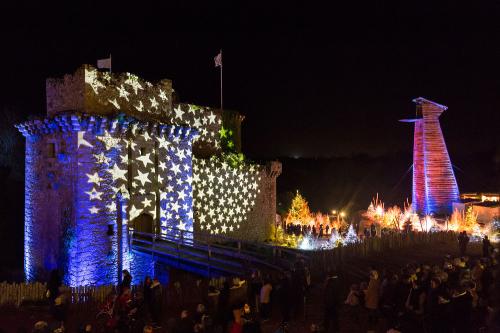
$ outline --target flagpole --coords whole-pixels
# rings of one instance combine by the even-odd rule
[[[221,107],[221,111],[223,111],[223,74],[222,69],[223,71],[222,54],[222,49],[220,49],[221,60],[220,71],[220,95]]]

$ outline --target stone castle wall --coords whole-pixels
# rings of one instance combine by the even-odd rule
[[[74,170],[75,162],[70,153],[72,149],[71,134],[65,133],[52,133],[42,137],[28,137],[26,144],[25,190],[25,269],[27,280],[32,281],[37,277],[43,276],[52,269],[65,267],[67,263],[67,254],[64,243],[67,239],[66,229],[74,223],[73,201],[75,177]]]

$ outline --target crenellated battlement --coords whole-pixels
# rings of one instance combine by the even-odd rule
[[[82,114],[69,114],[57,116],[51,119],[47,118],[42,120],[32,120],[15,126],[26,137],[37,137],[58,132],[85,131],[98,135],[106,132],[110,134],[126,134],[128,131],[135,135],[142,135],[147,132],[151,136],[162,136],[169,140],[178,139],[182,140],[186,139],[190,140],[198,137],[198,130],[188,127],[173,125],[167,125],[149,121],[141,121],[132,117],[127,116],[121,117],[114,117],[98,116]]]

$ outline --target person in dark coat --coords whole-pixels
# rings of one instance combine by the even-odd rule
[[[55,307],[54,306],[55,300],[59,295],[60,294],[59,289],[61,287],[62,283],[59,273],[57,269],[55,269],[51,271],[49,279],[47,285],[47,294],[51,308]]]
[[[122,281],[119,287],[119,294],[121,294],[126,288],[130,289],[131,287],[132,277],[128,270],[123,270],[122,272],[123,276]]]
[[[218,326],[223,328],[223,332],[226,332],[228,323],[231,319],[232,315],[230,307],[230,286],[228,281],[226,280],[223,285],[223,289],[220,291],[218,304],[216,316],[216,322]]]
[[[460,254],[462,257],[465,256],[467,247],[469,241],[469,237],[467,235],[465,231],[462,231],[458,237],[459,248]]]
[[[262,286],[262,280],[261,276],[260,271],[256,270],[252,272],[252,273],[249,291],[250,295],[249,296],[250,305],[254,308],[256,312],[259,312],[259,300],[260,290]]]
[[[155,277],[150,287],[151,293],[151,304],[150,308],[151,314],[151,318],[157,329],[159,327],[161,318],[160,319],[161,314],[162,302],[162,290],[161,285],[157,277]]]
[[[186,309],[181,312],[180,320],[176,323],[174,330],[175,333],[192,333],[193,331],[194,325],[194,321],[190,318],[189,313]]]
[[[426,311],[428,315],[428,319],[426,321],[428,324],[428,329],[429,333],[443,333],[450,332],[451,328],[448,321],[448,309],[450,301],[447,292],[440,279],[436,277],[432,278],[428,295],[426,302]]]
[[[302,262],[299,261],[294,264],[294,270],[291,276],[291,286],[290,303],[293,310],[292,316],[296,319],[304,315],[304,301],[306,286],[307,286],[305,270],[304,266]]]
[[[451,300],[451,320],[453,328],[455,333],[467,333],[472,332],[471,318],[472,312],[472,305],[473,299],[471,294],[466,290],[464,286],[461,285],[456,287]]]
[[[323,230],[324,232],[323,227],[323,225],[321,224],[319,228],[319,234],[318,238],[321,239],[323,236]]]
[[[339,305],[341,302],[340,292],[341,284],[339,276],[335,271],[330,271],[327,278],[325,282],[324,293],[324,328],[326,333],[339,331]]]
[[[371,237],[376,237],[376,235],[377,233],[375,224],[372,224],[370,228],[370,231]]]
[[[144,304],[148,313],[151,314],[152,296],[152,289],[151,291],[152,279],[148,276],[146,276],[146,277],[143,284],[143,290]]]
[[[490,251],[492,248],[492,246],[488,238],[488,236],[484,236],[484,238],[482,242],[482,245],[483,257],[488,258],[490,255]]]
[[[280,278],[277,289],[277,297],[283,322],[288,322],[290,319],[290,295],[291,291],[290,286],[290,279],[285,272]]]

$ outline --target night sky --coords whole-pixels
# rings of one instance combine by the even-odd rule
[[[249,156],[268,158],[279,156],[315,157],[348,156],[360,154],[379,155],[410,150],[412,146],[412,128],[397,121],[414,113],[412,98],[422,96],[450,107],[442,116],[442,125],[450,151],[495,151],[499,141],[498,127],[500,123],[499,74],[499,4],[492,1],[468,2],[464,7],[450,0],[438,6],[419,1],[414,5],[399,1],[373,1],[368,5],[356,1],[350,6],[315,7],[311,2],[281,5],[251,3],[251,5],[210,3],[188,6],[169,1],[169,6],[153,6],[146,2],[129,6],[124,4],[104,5],[100,1],[78,6],[69,0],[65,5],[51,6],[44,2],[36,6],[2,6],[1,15],[3,79],[0,104],[14,107],[25,115],[45,113],[44,78],[73,72],[82,63],[95,64],[96,59],[112,54],[114,71],[129,71],[150,80],[171,78],[182,101],[215,106],[219,105],[219,74],[212,61],[219,49],[223,49],[225,107],[239,111],[245,115],[243,145]]]

